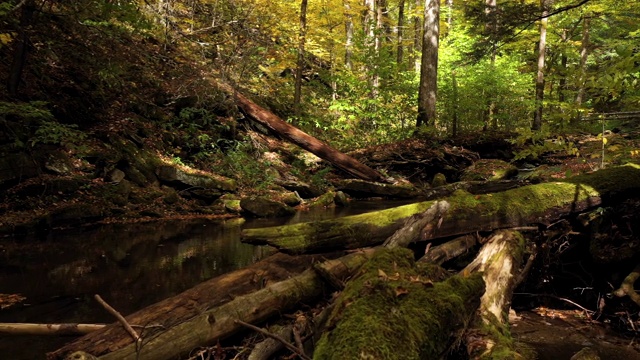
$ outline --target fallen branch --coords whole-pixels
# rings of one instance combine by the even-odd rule
[[[615,290],[613,293],[615,296],[620,297],[629,296],[629,298],[637,304],[640,305],[640,295],[636,292],[634,288],[634,284],[640,276],[640,263],[634,269],[623,281],[619,289]]]
[[[136,343],[141,342],[141,338],[122,315],[107,303],[97,294],[95,294],[94,297],[96,301],[119,321],[123,325],[125,329],[133,338]]]
[[[83,335],[104,328],[106,324],[79,324],[75,323],[57,324],[45,324],[23,323],[0,323],[0,334],[25,335]]]
[[[240,320],[235,320],[234,322],[269,337],[274,339],[280,342],[288,349],[296,354],[301,358],[307,360],[312,360],[308,356],[304,355],[303,351],[290,343],[280,336],[276,334],[271,333],[265,330]]]

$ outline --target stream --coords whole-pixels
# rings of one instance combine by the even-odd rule
[[[247,266],[274,252],[272,248],[245,244],[238,241],[243,228],[274,226],[334,218],[403,205],[407,201],[359,201],[346,208],[325,209],[319,208],[299,212],[291,218],[212,221],[207,219],[177,220],[91,226],[65,231],[55,231],[41,237],[19,238],[0,238],[0,294],[19,294],[26,298],[21,304],[0,310],[0,322],[47,323],[109,323],[115,321],[92,297],[97,293],[109,304],[123,314],[129,314],[149,305],[179,293],[199,283],[227,272]],[[73,338],[66,336],[30,336],[0,335],[0,360],[27,360],[43,359],[46,352],[54,350]]]
[[[0,322],[49,323],[110,323],[115,321],[92,297],[97,293],[108,303],[124,315],[132,313],[144,307],[177,294],[199,283],[214,277],[249,265],[273,253],[270,247],[243,244],[239,241],[241,229],[316,221],[383,209],[406,204],[406,201],[359,201],[346,208],[327,209],[319,208],[299,212],[291,218],[267,219],[235,219],[215,221],[206,219],[176,220],[88,226],[66,231],[54,231],[41,237],[21,238],[0,238],[0,294],[19,294],[27,299],[6,309],[0,298]],[[578,316],[566,315],[560,320],[524,311],[512,325],[513,336],[536,349],[540,359],[569,359],[571,355],[585,346],[595,347],[605,359],[640,359],[640,353],[633,337],[622,337],[599,323],[585,324],[585,320],[569,321]],[[74,338],[70,336],[32,336],[0,335],[0,360],[36,360],[45,358],[45,353],[57,349]]]

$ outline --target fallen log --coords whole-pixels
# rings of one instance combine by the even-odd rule
[[[47,355],[47,359],[62,359],[70,353],[81,351],[96,356],[102,360],[157,360],[175,358],[190,351],[196,347],[210,345],[243,329],[235,320],[239,320],[249,323],[258,323],[314,299],[325,293],[326,287],[321,275],[313,269],[307,269],[300,274],[283,280],[286,274],[291,274],[285,267],[300,268],[300,261],[308,266],[313,262],[313,258],[305,256],[294,259],[284,254],[279,254],[262,262],[262,267],[267,269],[256,280],[257,267],[240,270],[209,281],[174,297],[153,305],[127,317],[127,321],[132,324],[153,324],[154,326],[142,332],[142,343],[138,346],[118,324],[113,324],[104,329],[109,331],[97,331],[79,339]],[[346,256],[342,261],[329,260],[326,269],[335,269],[337,278],[343,278],[345,273],[352,272],[368,260],[371,252],[356,252]],[[239,296],[233,293],[233,281],[243,282],[255,282],[260,290],[249,292]],[[201,295],[209,300],[205,303],[201,302],[197,295]],[[343,264],[349,264],[354,268],[344,268]],[[269,274],[270,270],[281,274]],[[264,287],[264,278],[269,278]],[[281,281],[272,282],[276,277]]]
[[[417,261],[422,262],[429,262],[440,265],[447,261],[459,256],[465,253],[475,246],[478,242],[477,235],[464,235],[440,245],[430,248],[426,254]]]
[[[83,335],[104,328],[106,324],[80,324],[76,323],[56,324],[45,324],[23,323],[0,323],[0,334],[23,335]]]
[[[248,116],[279,136],[329,162],[339,169],[351,175],[364,180],[382,182],[387,182],[384,176],[377,171],[361,163],[354,158],[339,151],[291,125],[270,111],[261,107],[236,90],[225,84],[217,83],[220,88],[233,95],[239,108]]]
[[[419,237],[412,240],[427,240],[476,232],[534,224],[547,225],[560,218],[598,206],[608,199],[640,188],[640,165],[630,164],[623,166],[610,168],[564,180],[527,186],[498,193],[481,195],[474,195],[459,190],[451,196],[437,201],[449,204],[449,209],[444,214],[423,227]],[[381,243],[403,226],[407,219],[428,209],[434,205],[435,201],[426,201],[385,210],[336,219],[316,222],[267,228],[245,229],[241,235],[243,242],[255,244],[267,244],[275,247],[284,252],[297,254],[326,251],[330,249],[349,249],[372,246]]]
[[[346,288],[338,298],[328,323],[328,330],[322,335],[314,353],[314,359],[437,359],[442,357],[455,339],[455,334],[469,322],[478,307],[484,288],[482,277],[477,273],[467,277],[457,275],[450,277],[444,269],[432,264],[415,265],[412,251],[398,247],[392,249],[380,249],[368,263],[362,268],[358,277],[348,282]]]
[[[308,268],[309,263],[314,261],[315,257],[293,257],[283,254],[275,254],[249,267],[225,274],[202,283],[180,294],[154,304],[126,317],[127,321],[132,325],[145,326],[142,336],[147,338],[168,329],[201,313],[203,309],[213,308],[230,301],[235,297],[256,291],[271,283],[281,281],[293,275],[298,274]],[[113,323],[102,329],[80,338],[47,355],[49,359],[62,359],[68,354],[77,350],[81,350],[99,356],[124,347],[132,343],[132,339],[120,323]]]
[[[525,240],[519,232],[508,230],[501,230],[492,234],[483,246],[476,257],[462,272],[465,273],[480,272],[487,288],[480,301],[480,308],[465,335],[466,348],[470,359],[498,359],[510,360],[523,358],[510,334],[508,318],[512,295],[518,280],[524,258]]]

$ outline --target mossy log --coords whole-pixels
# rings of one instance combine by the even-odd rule
[[[251,267],[233,272],[205,282],[183,293],[150,306],[127,317],[127,321],[133,325],[150,325],[141,332],[142,345],[138,347],[118,322],[76,340],[53,352],[47,354],[47,359],[63,359],[66,355],[78,351],[89,353],[103,360],[150,360],[174,358],[187,353],[196,347],[208,345],[245,329],[233,321],[240,320],[249,323],[257,323],[294,308],[302,303],[309,302],[322,295],[328,287],[319,272],[309,267],[315,262],[314,257],[304,256],[294,258],[284,254],[277,254]],[[353,272],[370,258],[371,252],[362,251],[347,255],[339,260],[328,260],[321,267],[340,280]]]
[[[463,191],[457,191],[451,196],[437,202],[449,204],[449,209],[441,217],[437,216],[425,226],[412,233],[421,235],[415,240],[426,240],[483,231],[535,224],[547,225],[562,217],[601,205],[613,196],[625,194],[640,189],[640,166],[633,164],[610,168],[590,174],[573,177],[565,180],[526,186],[497,193],[482,195],[473,195]],[[329,220],[267,228],[247,229],[242,231],[242,241],[255,244],[267,244],[289,253],[321,252],[330,249],[349,249],[372,246],[381,243],[403,226],[410,217],[422,213],[433,206],[437,201],[425,201],[375,212]]]
[[[465,253],[474,247],[478,242],[477,235],[473,234],[470,234],[458,237],[443,244],[430,248],[426,254],[417,261],[422,262],[429,262],[440,265],[447,261],[452,259]]]
[[[513,292],[520,274],[524,258],[525,246],[525,240],[519,232],[508,230],[499,230],[491,235],[474,260],[464,269],[463,273],[481,272],[487,288],[481,299],[479,310],[465,336],[467,349],[470,359],[479,359],[508,360],[525,358],[518,350],[509,330],[508,316]]]
[[[473,316],[479,304],[484,288],[482,277],[477,273],[467,277],[456,275],[449,277],[445,270],[433,264],[416,264],[413,259],[413,253],[406,249],[397,247],[392,249],[380,249],[362,269],[359,276],[349,282],[337,300],[328,323],[328,330],[322,335],[314,353],[314,359],[439,359],[446,353],[459,330],[464,328]]]

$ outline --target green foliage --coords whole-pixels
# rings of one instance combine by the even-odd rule
[[[27,103],[17,103],[0,101],[0,117],[6,118],[7,117],[13,117],[24,120],[35,120],[50,121],[54,119],[54,117],[48,109],[46,102],[38,101],[34,101]]]
[[[544,126],[540,131],[533,131],[528,128],[523,128],[518,130],[518,136],[509,141],[521,150],[514,151],[514,161],[523,160],[536,160],[542,155],[547,153],[563,151],[572,156],[580,156],[578,149],[573,142],[569,141],[565,137],[558,135],[554,137],[551,133],[548,126]]]
[[[222,175],[232,178],[237,179],[238,186],[250,189],[266,189],[273,184],[275,178],[273,172],[270,171],[270,163],[265,161],[261,161],[259,157],[260,155],[250,142],[237,142],[235,146],[228,150],[222,157],[221,165],[219,167],[222,171]]]
[[[84,153],[89,150],[85,143],[87,136],[84,132],[77,130],[77,125],[73,124],[71,125],[61,124],[55,121],[50,121],[44,120],[39,125],[30,141],[32,147],[38,143],[47,144],[60,145],[76,153]]]

